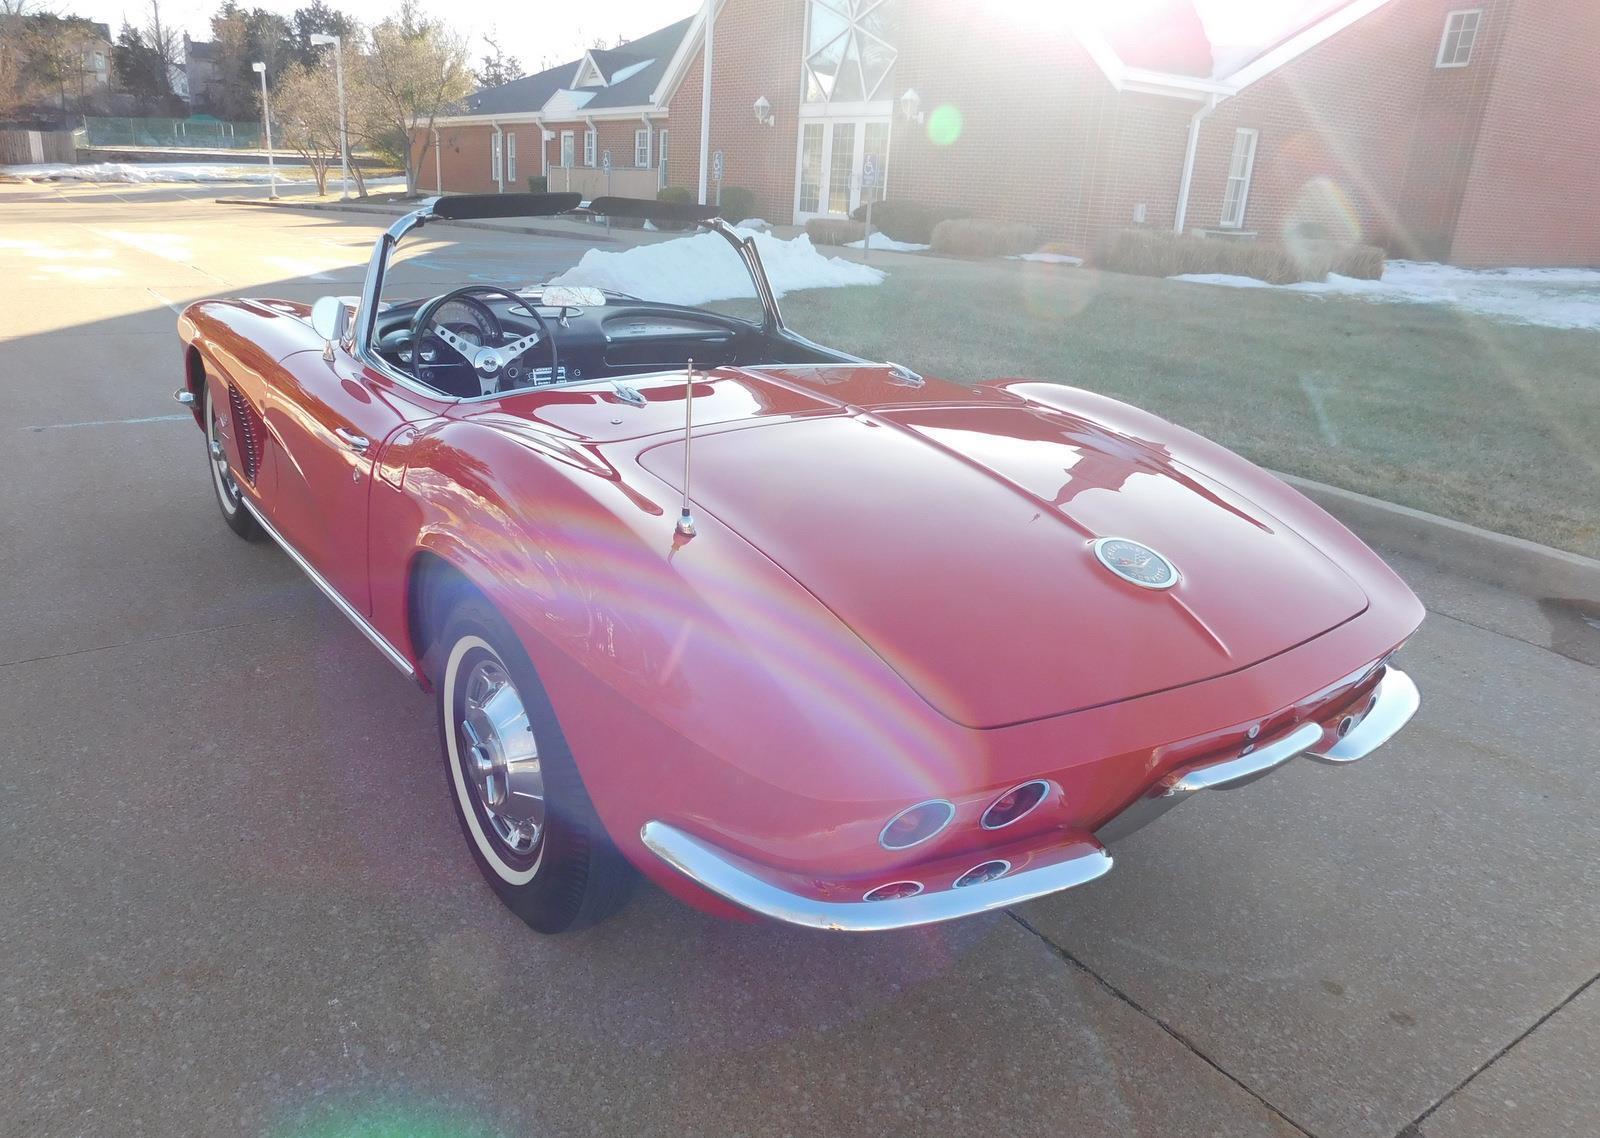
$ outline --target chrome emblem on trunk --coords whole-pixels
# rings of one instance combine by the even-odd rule
[[[1179,581],[1179,573],[1170,561],[1149,547],[1131,540],[1105,536],[1095,541],[1092,548],[1098,560],[1114,574],[1139,587],[1158,590],[1170,588]]]

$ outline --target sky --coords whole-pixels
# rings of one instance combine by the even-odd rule
[[[423,0],[423,7],[441,16],[471,38],[471,52],[475,61],[486,51],[481,34],[493,30],[509,53],[518,56],[527,71],[537,70],[542,61],[553,65],[576,57],[596,39],[636,38],[694,12],[698,0],[586,0],[578,5],[530,1],[491,4],[478,0]],[[1269,43],[1316,12],[1329,7],[1335,0],[1194,0],[1213,42],[1220,44]],[[54,0],[45,6],[109,23],[114,37],[124,18],[138,26],[148,18],[148,0]],[[163,0],[163,21],[186,29],[197,39],[209,39],[209,18],[221,0]],[[396,8],[395,0],[327,0],[331,6],[351,14],[364,23],[377,22]],[[242,0],[243,4],[289,13],[309,0]],[[1123,7],[1129,0],[1105,0]],[[1060,0],[1036,0],[1054,5]]]

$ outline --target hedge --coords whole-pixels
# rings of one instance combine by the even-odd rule
[[[958,256],[1008,256],[1032,251],[1039,244],[1036,228],[1025,224],[976,218],[943,220],[932,229],[931,242],[934,253]]]
[[[1095,261],[1102,268],[1131,274],[1166,277],[1188,274],[1220,274],[1246,276],[1277,285],[1325,280],[1329,272],[1364,279],[1380,279],[1386,252],[1377,246],[1347,244],[1318,240],[1296,241],[1290,245],[1235,238],[1208,238],[1142,229],[1122,229],[1110,234]]]
[[[813,243],[820,245],[843,245],[865,239],[865,225],[859,222],[838,218],[814,218],[806,222],[805,231]]]
[[[752,190],[737,186],[723,186],[720,193],[719,216],[733,224],[754,217],[757,206],[756,194]]]
[[[908,199],[887,199],[872,205],[872,220],[874,228],[895,241],[920,244],[931,244],[933,228],[942,221],[968,217],[968,211],[952,207],[939,207]],[[863,204],[850,214],[853,220],[865,221],[867,208]]]

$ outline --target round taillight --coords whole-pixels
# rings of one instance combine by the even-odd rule
[[[916,896],[922,892],[924,887],[920,882],[905,880],[884,884],[864,894],[864,901],[878,901],[900,899]]]
[[[956,811],[954,804],[944,799],[933,799],[910,807],[891,818],[880,833],[879,844],[890,850],[903,850],[926,842],[944,830],[954,818]]]
[[[1050,784],[1044,780],[1034,780],[1009,789],[993,802],[985,811],[980,822],[984,830],[997,830],[1017,822],[1035,809],[1044,799],[1050,789]]]
[[[954,883],[955,887],[965,887],[995,880],[1005,875],[1011,868],[1010,862],[1001,859],[981,863],[960,876]]]

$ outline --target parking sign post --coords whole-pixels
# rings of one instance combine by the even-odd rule
[[[866,199],[865,230],[863,241],[863,262],[869,260],[872,234],[872,209],[879,177],[875,155],[869,154],[865,156],[862,177],[862,190]]]
[[[610,149],[605,149],[602,155],[602,168],[605,180],[606,196],[611,196],[611,179],[613,167],[612,153]],[[609,237],[611,230],[611,219],[609,214],[606,214],[606,229]]]

